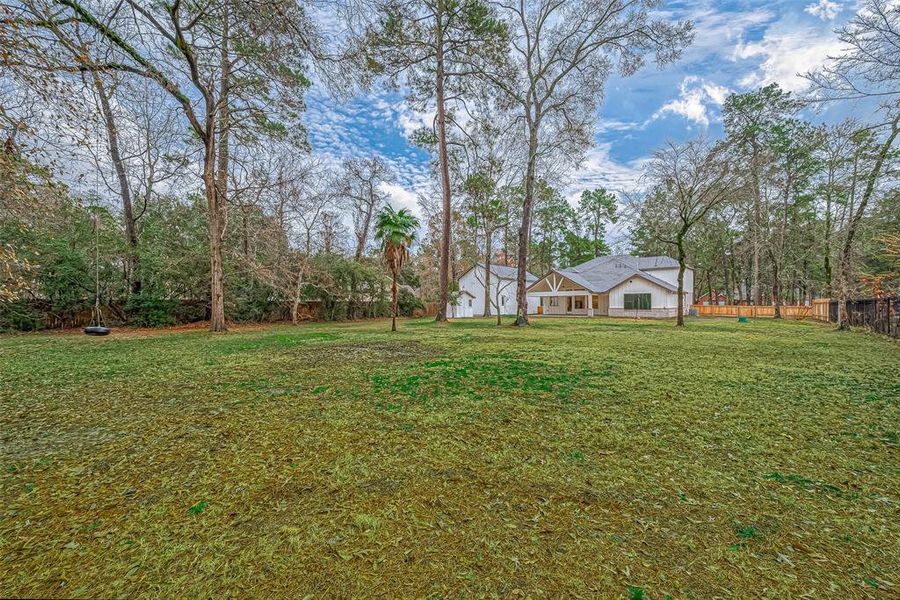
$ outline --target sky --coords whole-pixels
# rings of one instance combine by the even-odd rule
[[[796,75],[816,68],[841,48],[834,30],[847,22],[858,9],[859,0],[685,0],[664,2],[661,10],[678,19],[690,19],[695,25],[695,40],[679,61],[660,70],[652,63],[628,78],[613,76],[607,83],[605,95],[598,108],[595,139],[582,164],[570,174],[564,193],[574,201],[582,190],[602,186],[620,193],[636,189],[644,162],[667,140],[681,141],[704,133],[714,137],[722,135],[721,105],[729,94],[749,91],[776,81],[786,90],[802,95],[807,82]],[[410,110],[400,92],[373,91],[341,105],[314,88],[309,94],[307,119],[314,151],[339,158],[380,154],[393,164],[398,176],[397,182],[383,187],[394,205],[419,211],[416,201],[419,193],[430,193],[428,155],[407,142],[407,136],[421,125],[430,125],[430,116]],[[804,115],[814,122],[837,122],[854,108],[836,105]]]

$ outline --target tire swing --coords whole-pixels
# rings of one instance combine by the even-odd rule
[[[104,321],[100,305],[99,286],[99,234],[100,220],[96,210],[94,210],[93,222],[95,234],[95,300],[90,323],[84,329],[84,333],[93,336],[105,336],[110,334],[111,330]]]

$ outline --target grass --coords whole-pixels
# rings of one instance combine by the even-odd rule
[[[35,334],[0,339],[0,596],[201,597],[229,595],[260,597],[615,597],[619,598],[894,597],[900,592],[900,478],[898,445],[900,349],[895,341],[806,322],[691,320],[682,332],[669,322],[546,319],[523,331],[473,319],[439,327],[427,320],[404,321],[393,336],[384,322],[239,329],[223,336],[199,332],[114,334],[108,338]]]

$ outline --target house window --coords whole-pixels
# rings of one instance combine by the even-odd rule
[[[576,309],[583,309],[584,307],[584,303],[583,299],[579,298],[578,298],[574,300],[575,308]]]
[[[468,307],[472,307],[472,301],[470,298],[468,301]]]
[[[651,294],[649,293],[630,294],[626,293],[624,296],[624,306],[625,310],[651,310]]]
[[[506,297],[505,296],[501,296],[501,305],[504,306],[505,306]]]
[[[559,305],[559,298],[557,297],[552,297],[548,300],[550,300],[550,306],[554,307],[558,307]]]

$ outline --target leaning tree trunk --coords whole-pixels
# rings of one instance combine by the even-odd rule
[[[849,293],[851,273],[851,266],[854,237],[867,205],[874,192],[876,183],[891,147],[900,131],[900,114],[894,118],[891,124],[891,133],[882,145],[877,156],[876,161],[868,175],[864,192],[856,212],[849,220],[846,237],[843,246],[841,256],[841,295],[839,305],[839,329],[845,330],[849,328],[849,318],[846,311],[849,301]]]
[[[122,202],[126,241],[128,246],[128,252],[126,257],[128,278],[131,291],[134,295],[141,294],[142,284],[139,268],[138,241],[131,194],[124,163],[119,148],[118,132],[114,114],[110,106],[108,93],[101,78],[97,76],[94,80],[98,93],[100,104],[106,127],[110,153],[120,190]]]
[[[451,200],[449,166],[447,151],[446,124],[444,88],[444,65],[442,32],[440,20],[438,20],[436,40],[436,88],[438,151],[439,167],[442,191],[442,228],[440,262],[440,280],[439,303],[436,321],[441,322],[447,321],[447,307],[449,300],[450,244],[451,232],[450,224],[451,218]]]

